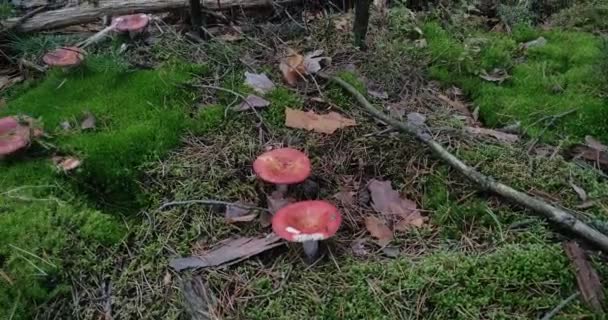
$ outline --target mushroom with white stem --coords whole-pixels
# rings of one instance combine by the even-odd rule
[[[298,150],[290,148],[280,148],[262,154],[253,162],[253,168],[258,177],[262,180],[277,185],[277,190],[284,194],[287,190],[287,185],[300,183],[304,181],[310,176],[311,170],[311,162],[307,155]]]
[[[272,228],[275,234],[284,239],[291,242],[301,242],[308,262],[313,263],[318,256],[319,241],[332,237],[336,233],[340,226],[342,219],[340,213],[336,207],[328,202],[320,200],[311,200],[293,203],[282,208],[272,217]]]
[[[79,44],[78,47],[85,48],[105,38],[110,32],[115,31],[122,33],[128,33],[131,39],[145,31],[150,21],[150,17],[146,14],[135,14],[131,15],[120,16],[113,19],[110,25],[95,34]]]
[[[84,61],[85,55],[85,51],[77,47],[62,47],[46,53],[43,57],[43,60],[48,66],[53,67],[57,67],[61,68],[65,71],[74,68],[78,66]]]

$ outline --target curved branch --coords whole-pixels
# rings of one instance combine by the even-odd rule
[[[343,80],[337,77],[330,77],[329,79],[342,87],[352,95],[366,111],[374,117],[400,130],[413,135],[426,145],[441,159],[469,179],[476,183],[481,190],[490,191],[544,216],[551,221],[560,226],[571,231],[582,238],[594,244],[604,252],[608,252],[608,236],[607,236],[586,224],[567,211],[552,205],[515,189],[477,171],[460,160],[432,138],[432,136],[417,127],[394,119],[375,108],[357,89]]]

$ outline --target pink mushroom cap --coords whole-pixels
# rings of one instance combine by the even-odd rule
[[[266,152],[259,156],[253,163],[253,168],[258,177],[264,181],[276,184],[294,184],[299,183],[305,180],[310,176],[311,170],[311,163],[307,155],[298,150],[290,148],[281,148]]]
[[[303,201],[290,204],[280,209],[272,218],[272,227],[274,232],[280,237],[288,241],[295,242],[303,242],[308,241],[323,240],[335,235],[341,224],[342,218],[338,210],[335,206],[328,202],[320,200],[313,200],[309,201]]]
[[[30,141],[30,131],[29,127],[22,125],[15,117],[5,117],[0,119],[0,157],[11,154],[19,150],[28,146]]]
[[[148,15],[144,14],[134,14],[130,15],[120,16],[114,19],[115,29],[120,32],[135,32],[135,33],[143,31],[147,27],[149,23],[149,19]]]
[[[47,65],[52,66],[64,67],[77,66],[84,60],[84,56],[85,52],[81,49],[77,47],[64,47],[53,50],[44,55],[43,60]]]

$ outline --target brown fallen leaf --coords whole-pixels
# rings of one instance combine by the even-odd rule
[[[81,129],[84,130],[88,130],[95,129],[96,125],[96,120],[95,116],[91,113],[90,112],[86,112],[84,117],[81,123]]]
[[[472,119],[473,117],[472,113],[471,112],[465,104],[458,100],[453,100],[449,98],[449,97],[442,94],[438,94],[437,97],[444,102],[461,113],[467,116]]]
[[[373,237],[377,239],[376,241],[379,245],[383,247],[389,244],[393,237],[393,233],[385,223],[385,222],[373,216],[367,216],[365,219],[365,225],[367,230]]]
[[[491,129],[478,127],[465,127],[466,131],[474,135],[479,135],[490,136],[502,142],[509,143],[514,143],[519,141],[519,137],[516,135],[503,132]]]
[[[393,228],[397,231],[405,231],[414,227],[421,227],[427,218],[421,216],[420,211],[417,207],[416,203],[410,199],[404,198],[398,192],[392,188],[390,181],[383,181],[372,179],[367,186],[371,196],[372,206],[377,212],[383,214],[390,221],[394,221]]]
[[[351,206],[355,204],[355,198],[356,192],[353,191],[343,190],[334,195],[333,197],[338,200],[341,204],[347,206]]]
[[[292,49],[288,49],[288,54],[285,58],[281,60],[279,67],[283,75],[284,80],[291,86],[296,86],[299,79],[302,79],[304,76],[314,74],[321,70],[323,62],[327,64],[331,62],[331,58],[324,56],[320,56],[323,54],[323,50],[316,50],[303,56]]]
[[[603,288],[597,273],[589,261],[585,253],[575,241],[569,241],[564,243],[564,249],[574,268],[575,273],[579,290],[584,301],[590,308],[599,313],[603,313],[603,303],[605,300],[603,292]]]
[[[332,112],[322,115],[316,114],[315,112],[311,111],[306,112],[289,108],[285,108],[286,117],[285,126],[292,128],[302,129],[310,131],[314,131],[319,133],[332,134],[338,129],[356,125],[356,121],[351,119],[346,118],[336,112]]]
[[[268,196],[267,197],[267,202],[268,208],[271,214],[274,214],[283,207],[292,202],[294,202],[293,199],[289,198],[285,198],[285,195],[281,192],[277,190],[275,190]]]
[[[225,218],[228,223],[244,222],[248,222],[253,221],[257,217],[257,213],[251,213],[251,210],[237,206],[231,205],[227,205],[225,212]],[[237,202],[237,204],[242,204],[241,202]]]
[[[247,72],[245,72],[245,84],[253,89],[258,93],[263,95],[273,90],[274,90],[275,86],[273,82],[269,79],[267,75],[263,73],[262,74],[258,74]]]
[[[71,171],[79,167],[82,163],[82,161],[74,157],[68,156],[55,156],[51,159],[57,168],[62,170],[66,172]]]
[[[506,80],[510,77],[505,69],[498,68],[494,68],[493,70],[488,73],[484,70],[483,69],[479,76],[483,79],[490,82],[496,82],[500,84]]]
[[[282,73],[284,80],[291,86],[296,86],[299,79],[306,74],[306,70],[304,66],[304,56],[298,53],[291,49],[288,49],[288,54],[285,58],[281,60],[279,67]]]
[[[177,271],[188,269],[196,269],[200,268],[234,264],[255,255],[284,244],[282,240],[272,232],[271,234],[265,237],[254,238],[250,237],[234,238],[225,240],[219,243],[217,247],[199,256],[193,256],[182,258],[177,258],[170,260],[169,265]]]
[[[234,111],[244,111],[249,110],[253,108],[261,108],[266,107],[270,105],[270,102],[258,96],[254,95],[248,95],[243,102],[233,108]]]
[[[578,144],[570,149],[570,153],[573,157],[578,158],[582,158],[582,159],[596,163],[599,167],[608,168],[608,152],[604,151],[599,151],[590,147],[587,145]]]

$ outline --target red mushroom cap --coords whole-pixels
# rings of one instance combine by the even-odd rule
[[[77,47],[64,47],[51,51],[44,55],[43,60],[47,65],[52,66],[66,67],[79,65],[84,59],[84,51]]]
[[[316,200],[304,201],[293,203],[282,208],[272,217],[272,227],[274,232],[280,237],[288,241],[297,242],[301,242],[315,240],[324,240],[334,235],[338,230],[342,220],[341,216],[337,208],[333,205],[325,201]]]
[[[114,21],[115,25],[115,29],[120,32],[141,32],[147,27],[149,23],[149,19],[148,15],[144,14],[134,14],[132,15],[128,15],[117,17]]]
[[[11,154],[23,148],[27,147],[30,141],[30,131],[29,127],[22,125],[15,117],[5,117],[0,119],[0,157]]]
[[[311,170],[311,164],[307,155],[300,151],[290,148],[280,148],[264,153],[257,158],[253,164],[253,168],[256,174],[264,181],[276,184],[292,184],[299,183],[305,180],[310,176]]]

